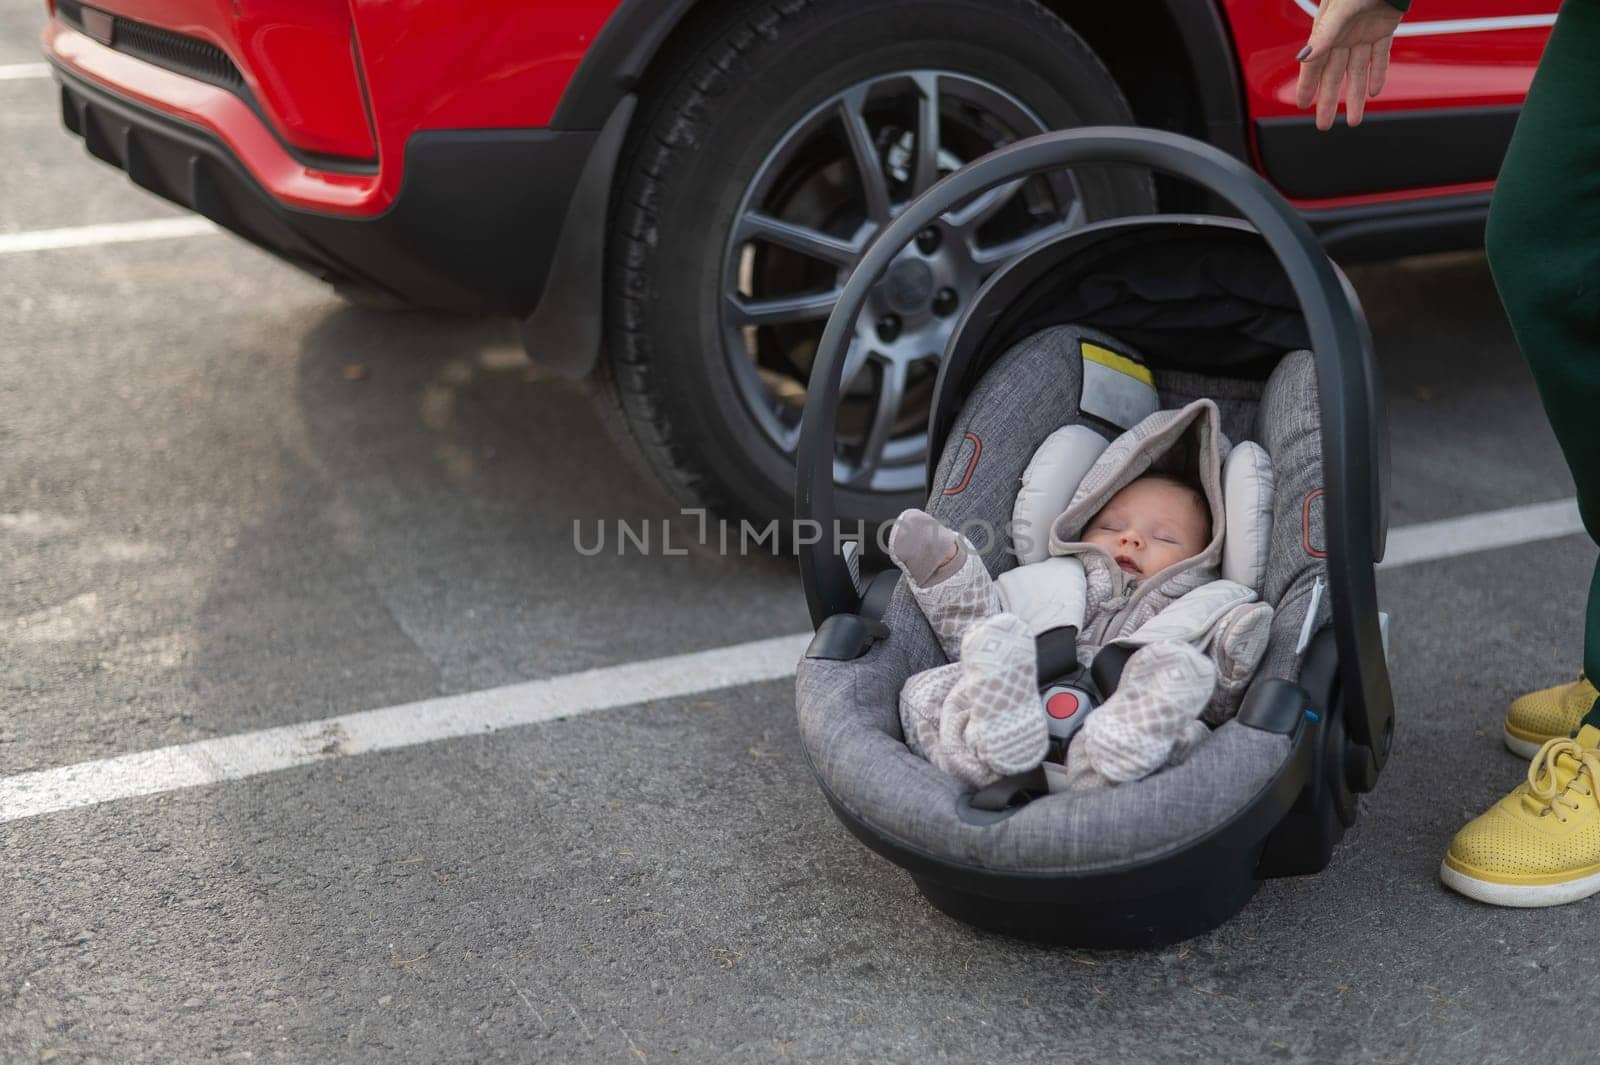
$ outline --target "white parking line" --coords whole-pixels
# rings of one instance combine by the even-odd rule
[[[657,700],[679,697],[792,676],[811,633],[800,633],[709,650],[591,670],[568,675],[136,753],[0,778],[0,823],[112,801],[238,779],[336,758],[485,733]],[[1385,569],[1580,533],[1575,500],[1568,499],[1398,528],[1391,532]]]
[[[108,244],[191,237],[221,233],[220,229],[204,217],[182,217],[102,224],[6,234],[0,234],[0,254],[53,250]]]
[[[0,823],[110,801],[241,778],[345,756],[399,748],[587,714],[599,710],[790,677],[811,635],[804,633],[610,667],[304,723],[180,745],[0,779]]]
[[[0,81],[32,79],[49,77],[50,71],[49,65],[41,62],[6,64],[0,65]]]
[[[1391,530],[1384,560],[1378,568],[1385,569],[1567,536],[1584,532],[1575,497],[1551,502],[1527,505],[1413,525]]]

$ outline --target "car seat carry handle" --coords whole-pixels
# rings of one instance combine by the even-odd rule
[[[1374,773],[1386,760],[1392,729],[1392,700],[1384,668],[1373,567],[1382,554],[1385,533],[1379,485],[1381,405],[1369,334],[1346,284],[1299,213],[1243,162],[1199,141],[1172,133],[1127,127],[1091,127],[1043,134],[1006,146],[941,179],[907,206],[878,234],[845,285],[824,330],[810,378],[797,451],[797,517],[804,528],[821,531],[814,542],[800,544],[800,562],[812,623],[859,608],[857,591],[844,559],[835,551],[836,517],[833,463],[843,363],[856,318],[898,251],[943,213],[995,186],[1069,166],[1128,165],[1153,169],[1186,179],[1231,203],[1261,234],[1282,266],[1297,297],[1315,359],[1322,420],[1326,550],[1344,700],[1351,737],[1370,750]]]

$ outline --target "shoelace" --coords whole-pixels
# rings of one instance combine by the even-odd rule
[[[1586,776],[1588,781],[1578,789],[1581,796],[1590,797],[1594,795],[1597,782],[1600,782],[1600,752],[1587,748],[1568,738],[1556,738],[1546,742],[1532,760],[1528,772],[1528,781],[1531,794],[1542,801],[1544,807],[1539,814],[1554,813],[1563,824],[1566,819],[1568,810],[1578,810],[1582,805],[1567,794],[1579,785],[1580,779]],[[1568,755],[1580,764],[1565,787],[1561,787],[1557,774],[1557,762],[1561,755]]]

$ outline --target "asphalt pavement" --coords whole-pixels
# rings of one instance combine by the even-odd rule
[[[632,706],[0,823],[0,1062],[1318,1061],[1377,1062],[1574,1061],[1593,1055],[1583,1018],[1600,988],[1578,945],[1594,903],[1530,912],[1485,908],[1442,890],[1434,871],[1454,829],[1517,781],[1526,764],[1500,746],[1498,721],[1511,694],[1571,676],[1592,545],[1568,536],[1383,571],[1379,591],[1392,614],[1399,734],[1390,767],[1325,873],[1266,884],[1240,916],[1210,934],[1162,951],[1093,952],[1037,947],[972,931],[929,908],[902,873],[859,846],[832,817],[803,764],[788,679],[655,700],[642,688]],[[350,308],[323,285],[225,234],[0,255],[0,777],[802,631],[807,619],[792,563],[772,558],[578,552],[573,522],[661,520],[676,510],[610,443],[583,387],[537,370],[506,323]],[[1367,266],[1352,273],[1378,342],[1391,421],[1395,526],[1568,497],[1573,489],[1499,309],[1482,255],[1470,253]],[[174,216],[62,132],[49,78],[0,79],[0,234]],[[42,5],[0,2],[0,64],[31,62]]]

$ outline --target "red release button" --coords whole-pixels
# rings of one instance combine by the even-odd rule
[[[1049,716],[1058,719],[1065,719],[1070,717],[1080,709],[1080,701],[1075,694],[1068,692],[1060,692],[1048,699],[1046,703],[1046,711]]]

